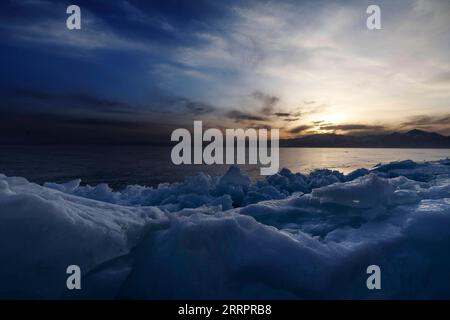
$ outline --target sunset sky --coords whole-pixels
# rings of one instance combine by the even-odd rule
[[[14,141],[28,138],[43,141],[54,138],[56,134],[82,141],[98,138],[98,134],[110,141],[160,141],[171,137],[167,133],[175,127],[192,127],[192,120],[202,120],[210,127],[280,127],[284,138],[314,133],[328,133],[357,134],[390,131],[402,131],[417,128],[450,135],[450,0],[350,1],[94,1],[78,1],[71,3],[41,0],[6,0],[0,4],[1,34],[0,115],[9,119],[1,131],[4,139]],[[79,4],[82,14],[82,30],[66,29],[66,9],[69,4]],[[381,8],[382,30],[368,30],[366,26],[366,9],[369,4],[378,4]],[[78,138],[71,136],[75,130]]]

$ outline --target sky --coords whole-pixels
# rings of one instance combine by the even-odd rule
[[[4,120],[0,129],[0,142],[63,142],[168,143],[172,129],[181,127],[192,128],[193,120],[203,120],[205,126],[221,128],[280,128],[282,137],[289,138],[315,133],[368,134],[419,129],[450,135],[450,0],[346,1],[254,1],[250,0],[222,1],[205,0],[185,1],[166,0],[162,1],[87,1],[7,0],[0,3],[0,69],[0,117]],[[378,4],[381,9],[381,30],[369,30],[366,26],[368,4]],[[71,3],[81,7],[81,30],[66,29],[67,8]]]

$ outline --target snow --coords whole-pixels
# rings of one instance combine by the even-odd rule
[[[434,162],[416,163],[409,160],[376,166],[372,170],[360,169],[346,175],[332,170],[317,170],[308,175],[293,173],[285,169],[254,184],[233,165],[223,177],[212,177],[203,173],[175,184],[162,184],[155,188],[134,185],[115,192],[107,185],[87,186],[76,180],[63,184],[47,183],[43,186],[28,182],[25,178],[0,176],[0,298],[89,298],[195,299],[200,298],[340,298],[391,298],[395,299],[424,298],[450,298],[450,257],[446,254],[450,249],[450,163],[448,159]],[[73,264],[80,265],[82,272],[82,291],[66,290],[66,267]],[[382,271],[382,290],[371,291],[366,288],[366,267],[372,264],[378,264]]]

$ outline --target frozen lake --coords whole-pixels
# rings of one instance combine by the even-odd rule
[[[173,165],[170,158],[170,147],[132,146],[0,146],[0,172],[9,176],[22,176],[34,182],[41,183],[49,181],[60,182],[81,178],[83,184],[97,184],[103,182],[108,183],[117,189],[129,184],[156,185],[162,182],[169,182],[182,181],[185,176],[190,176],[201,171],[214,175],[222,175],[227,169],[229,165]],[[372,148],[280,148],[280,169],[285,167],[294,172],[308,173],[315,169],[324,168],[341,171],[347,173],[359,168],[370,168],[377,164],[400,160],[429,161],[450,157],[450,149],[394,149]],[[261,178],[259,167],[255,165],[240,166],[243,172],[255,180]]]

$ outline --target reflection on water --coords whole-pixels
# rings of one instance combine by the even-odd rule
[[[281,166],[289,168],[294,172],[308,172],[314,169],[321,168],[336,170],[347,173],[359,168],[370,168],[379,163],[384,163],[409,159],[416,161],[428,161],[437,160],[450,157],[450,149],[406,149],[384,148],[284,148],[280,150],[280,156]]]
[[[22,176],[34,182],[41,183],[48,181],[62,182],[77,178],[82,178],[83,183],[94,184],[105,182],[117,188],[130,184],[155,185],[162,182],[170,182],[181,181],[184,177],[203,171],[213,175],[222,175],[226,170],[228,165],[183,165],[177,166],[173,165],[170,159],[170,148],[164,147],[134,146],[0,146],[0,172],[9,176]],[[429,161],[450,157],[450,149],[401,149],[337,148],[281,148],[280,153],[280,167],[286,167],[295,172],[309,172],[314,169],[325,168],[341,171],[347,173],[359,168],[370,168],[379,163],[409,159],[416,161]],[[259,167],[255,165],[241,166],[243,171],[254,179],[261,179]]]

